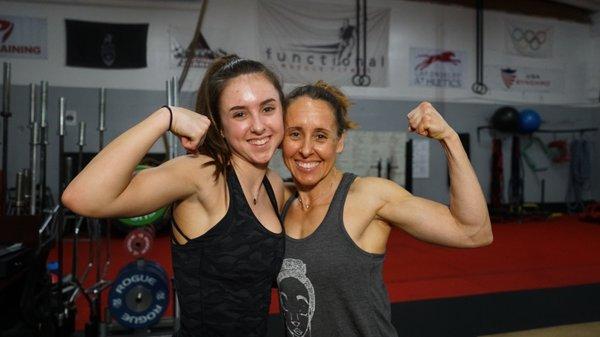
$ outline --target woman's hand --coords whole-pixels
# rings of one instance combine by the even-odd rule
[[[456,133],[447,123],[435,108],[428,102],[422,102],[407,115],[409,127],[409,131],[414,132],[420,135],[438,140],[442,140]]]
[[[204,140],[209,128],[211,124],[210,120],[206,116],[184,108],[178,107],[170,107],[173,114],[173,118],[170,131],[174,133],[180,140],[183,147],[190,153],[195,153]]]

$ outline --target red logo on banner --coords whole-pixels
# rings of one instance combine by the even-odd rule
[[[0,32],[3,32],[2,37],[2,43],[4,43],[10,36],[13,30],[14,26],[14,24],[12,22],[4,20],[0,20]]]
[[[424,70],[432,64],[437,62],[444,63],[450,63],[457,66],[461,61],[455,58],[455,53],[448,51],[432,55],[426,54],[420,55],[417,57],[426,58],[416,66],[415,69],[420,70]]]
[[[514,83],[517,76],[516,75],[516,69],[504,68],[502,70],[501,68],[501,73],[502,79],[507,89],[511,87]]]

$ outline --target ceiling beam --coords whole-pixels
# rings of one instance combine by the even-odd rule
[[[567,4],[546,0],[523,0],[517,1],[495,0],[484,0],[484,8],[487,9],[502,11],[510,13],[521,14],[532,16],[545,17],[587,24],[591,24],[591,15],[595,13],[591,10],[582,8]],[[476,0],[408,0],[418,2],[427,2],[448,5],[457,5],[474,8],[476,7]]]

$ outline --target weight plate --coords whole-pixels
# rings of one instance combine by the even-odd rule
[[[152,230],[145,228],[136,228],[129,233],[126,237],[124,243],[126,251],[134,257],[137,258],[142,257],[148,253],[152,247],[154,235]]]
[[[163,269],[157,263],[141,260],[131,263],[123,268],[113,283],[109,293],[109,307],[112,317],[120,324],[125,327],[135,329],[150,327],[158,322],[168,307],[169,301],[169,288],[167,280],[167,276]]]

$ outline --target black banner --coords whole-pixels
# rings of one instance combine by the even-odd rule
[[[135,68],[143,68],[147,66],[146,56],[148,24],[115,24],[91,22],[74,20],[66,20],[67,48],[67,66],[116,69]]]

